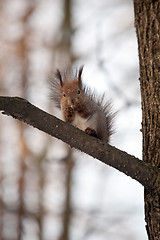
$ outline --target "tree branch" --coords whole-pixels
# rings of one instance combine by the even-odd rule
[[[88,154],[95,158],[108,165],[115,168],[136,180],[149,190],[153,191],[160,187],[160,170],[148,164],[129,154],[105,143],[96,138],[92,137],[88,135],[82,131],[67,123],[41,110],[30,103],[24,99],[17,97],[0,97],[0,111],[3,111],[3,114],[11,115],[11,116],[32,126],[46,133],[59,139],[73,147],[82,151],[83,152]]]

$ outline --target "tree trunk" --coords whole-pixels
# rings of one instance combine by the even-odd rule
[[[143,145],[143,161],[148,162],[159,169],[160,165],[160,113],[159,115],[160,107],[160,42],[160,1],[152,0],[140,1],[142,0],[134,0],[135,16],[135,24],[138,40],[139,57],[140,67],[140,84],[141,88],[142,108],[142,123]],[[149,240],[156,240],[160,239],[160,201],[157,191],[151,192],[146,189],[144,191],[146,228]]]
[[[71,205],[72,185],[72,174],[75,162],[72,156],[72,151],[71,149],[67,147],[68,148],[67,155],[63,160],[64,160],[66,168],[65,169],[66,178],[65,181],[65,190],[66,194],[65,199],[64,210],[62,224],[63,224],[63,228],[59,238],[59,240],[69,240],[70,236],[69,230],[70,232],[71,216]],[[72,26],[71,15],[72,1],[70,0],[64,0],[64,17],[62,27],[62,35],[61,44],[62,53],[69,64],[72,64],[73,62],[74,57],[72,53],[72,46],[71,48],[72,42]]]

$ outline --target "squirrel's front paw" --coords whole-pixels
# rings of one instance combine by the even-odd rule
[[[64,114],[67,115],[71,116],[74,112],[74,109],[70,107],[66,107],[64,111]]]
[[[75,110],[79,113],[81,117],[85,118],[89,117],[89,112],[84,104],[78,104],[75,106]]]
[[[65,109],[63,113],[64,113],[65,121],[70,122],[71,123],[74,117],[74,109],[70,107],[69,107],[65,108]]]
[[[85,131],[87,134],[98,138],[97,134],[95,130],[88,127],[88,128],[85,129]]]

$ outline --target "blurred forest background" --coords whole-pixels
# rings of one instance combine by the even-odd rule
[[[84,63],[83,81],[99,93],[106,92],[107,99],[113,99],[113,111],[118,111],[115,121],[116,132],[112,139],[111,144],[136,156],[141,158],[141,118],[140,95],[138,76],[138,52],[137,41],[134,26],[134,13],[133,4],[131,0],[37,0],[0,0],[0,95],[13,96],[19,96],[25,98],[37,106],[57,116],[61,117],[49,98],[48,76],[58,67],[62,68],[70,63],[76,68]],[[76,151],[72,151],[63,143],[35,129],[9,117],[0,115],[0,240],[105,240],[143,240],[148,239],[145,230],[143,198],[143,187],[134,180],[86,155]]]

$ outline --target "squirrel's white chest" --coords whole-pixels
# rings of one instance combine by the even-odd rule
[[[77,112],[75,115],[74,121],[73,119],[72,125],[73,125],[78,128],[82,130],[83,131],[85,131],[88,126],[89,128],[88,119],[86,118],[82,118]]]

